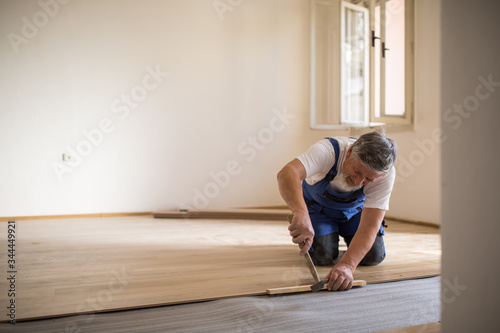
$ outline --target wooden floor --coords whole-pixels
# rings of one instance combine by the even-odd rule
[[[291,243],[287,228],[288,221],[177,219],[156,219],[151,216],[84,218],[16,221],[16,320],[52,317],[209,300],[233,296],[265,294],[266,289],[297,285],[310,284],[314,282],[296,245]],[[386,240],[387,258],[380,266],[357,268],[354,279],[363,279],[370,283],[434,276],[440,274],[440,238],[438,228],[388,221]],[[7,222],[0,222],[0,233],[3,245],[0,251],[1,268],[0,275],[0,307],[5,309],[9,304],[7,262]],[[318,271],[323,278],[330,268],[319,266]]]

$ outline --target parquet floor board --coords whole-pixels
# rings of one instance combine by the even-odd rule
[[[288,286],[310,284],[314,282],[296,245],[291,243],[286,221],[181,219],[156,219],[151,216],[115,217],[32,220],[16,221],[16,320],[43,318],[200,301],[236,296],[265,294],[266,289]],[[363,279],[370,283],[375,283],[440,275],[440,238],[438,228],[394,222],[390,222],[386,237],[387,258],[381,265],[373,267],[359,267],[355,273],[355,279]],[[0,222],[0,236],[2,247],[0,251],[0,308],[5,312],[10,300],[7,291],[9,287],[7,261],[7,222]],[[329,267],[317,267],[321,276],[327,275]],[[8,320],[6,313],[1,316],[3,322]]]

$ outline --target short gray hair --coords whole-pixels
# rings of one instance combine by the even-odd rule
[[[376,131],[365,134],[361,136],[353,143],[352,148],[351,156],[357,158],[365,165],[376,173],[380,173],[389,171],[396,161],[397,152],[396,143],[395,141],[387,137],[382,133]]]

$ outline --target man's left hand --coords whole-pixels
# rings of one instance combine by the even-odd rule
[[[347,290],[351,289],[353,284],[353,274],[354,268],[347,264],[340,262],[332,268],[326,278],[328,278],[327,289],[331,291],[335,291],[340,290],[340,291]]]

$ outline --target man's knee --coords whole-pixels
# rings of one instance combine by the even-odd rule
[[[323,266],[328,265],[332,265],[337,258],[339,253],[338,247],[339,243],[339,237],[337,232],[313,238],[315,239],[313,241],[312,251],[310,253],[311,258],[315,265]]]
[[[359,265],[366,266],[374,266],[379,264],[384,260],[386,255],[383,237],[384,236],[380,233],[379,232],[372,247],[362,260]]]

